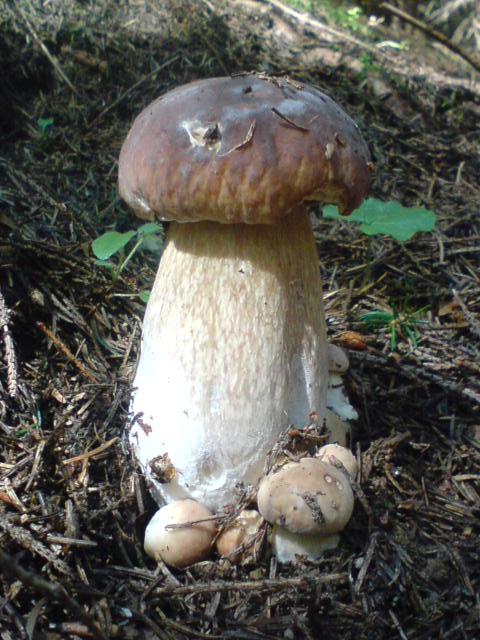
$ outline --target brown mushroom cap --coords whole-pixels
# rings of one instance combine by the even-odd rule
[[[227,223],[272,224],[306,200],[317,200],[338,205],[343,214],[349,213],[360,204],[367,192],[369,180],[369,152],[357,126],[332,99],[315,88],[288,80],[250,75],[196,81],[168,92],[148,106],[136,119],[122,147],[119,162],[119,193],[140,218],[185,221],[209,220]]]
[[[186,499],[170,503],[158,510],[148,524],[145,533],[144,546],[146,554],[157,560],[162,560],[168,565],[179,568],[184,567],[204,559],[209,555],[216,528],[215,522],[207,519],[212,517],[211,512],[203,505],[191,499]],[[197,523],[183,527],[175,528],[166,528],[170,525],[178,525],[193,522]]]
[[[354,497],[349,481],[343,473],[315,458],[304,458],[300,461],[286,464],[278,471],[270,474],[261,481],[257,496],[258,508],[260,513],[268,522],[285,528],[293,533],[326,534],[338,532],[346,526],[352,514],[354,503]]]

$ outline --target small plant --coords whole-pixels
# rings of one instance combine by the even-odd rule
[[[352,29],[350,30],[357,31],[360,27],[359,18],[362,14],[362,10],[359,6],[355,6],[346,10],[344,18],[340,26],[343,26]]]
[[[54,118],[52,117],[48,117],[50,118],[38,118],[37,123],[38,126],[40,130],[41,138],[44,139],[47,135],[49,129],[53,127],[54,122]]]
[[[154,223],[147,223],[134,230],[130,230],[126,232],[111,231],[107,232],[95,239],[92,243],[92,250],[96,258],[95,265],[107,268],[111,271],[112,279],[115,281],[125,268],[131,259],[140,248],[145,245],[147,241],[157,240],[156,245],[158,249],[158,241],[161,235],[162,229],[161,225]],[[145,302],[148,298],[148,292],[140,292],[139,297]],[[131,249],[127,252],[127,245],[134,240],[135,241]],[[113,256],[117,257],[115,261],[110,260]]]
[[[393,305],[391,305],[391,311],[387,310],[376,310],[364,313],[358,317],[369,330],[375,330],[381,333],[390,332],[390,350],[394,351],[396,347],[398,338],[406,338],[410,341],[414,348],[417,348],[420,335],[419,329],[419,325],[428,323],[428,321],[420,318],[430,307],[427,305],[413,312],[407,310],[407,299],[405,299],[400,311]]]
[[[386,203],[373,197],[364,201],[360,207],[349,216],[341,217],[336,206],[328,205],[323,208],[323,217],[329,219],[339,219],[360,224],[359,230],[367,236],[384,235],[390,236],[399,241],[403,242],[409,240],[416,232],[430,232],[434,230],[436,219],[435,213],[423,207],[404,207],[399,203],[394,201]]]
[[[407,208],[396,202],[383,202],[373,197],[364,201],[362,205],[349,216],[345,217],[340,216],[336,207],[330,205],[323,207],[323,217],[330,219],[341,219],[359,224],[359,230],[369,237],[369,258],[367,266],[367,278],[370,272],[371,264],[370,259],[371,237],[378,235],[384,235],[392,237],[400,242],[408,241],[416,232],[430,232],[434,230],[436,219],[435,213],[423,207],[415,207]],[[376,330],[382,333],[390,332],[390,347],[391,351],[395,350],[398,338],[407,338],[416,349],[419,335],[418,326],[429,322],[418,318],[428,310],[428,305],[412,312],[407,310],[407,300],[406,298],[400,310],[391,304],[391,310],[375,310],[362,314],[358,317],[369,330]]]
[[[381,70],[379,66],[375,63],[373,55],[368,52],[366,52],[359,55],[358,58],[359,62],[361,62],[363,66],[363,70],[357,74],[360,79],[364,79],[371,74],[381,74]]]

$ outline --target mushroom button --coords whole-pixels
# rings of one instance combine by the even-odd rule
[[[369,180],[369,154],[358,128],[333,100],[315,88],[282,79],[245,75],[192,82],[163,95],[137,117],[122,147],[119,162],[119,188],[121,196],[141,218],[171,221],[164,251],[146,312],[131,409],[136,418],[129,437],[157,495],[169,501],[190,496],[215,509],[233,499],[238,482],[255,483],[261,474],[265,456],[287,425],[305,426],[314,411],[323,422],[329,369],[318,257],[305,203],[313,199],[336,204],[347,214],[365,198]],[[178,473],[173,481],[162,484],[154,479],[148,462],[166,454]]]
[[[348,522],[353,511],[354,497],[350,484],[346,476],[337,469],[315,458],[305,458],[297,462],[288,463],[279,470],[266,476],[260,483],[257,499],[259,512],[270,523],[284,528],[293,533],[308,534],[331,534],[342,530]]]
[[[351,405],[346,394],[341,374],[344,374],[348,370],[349,364],[348,358],[343,349],[333,344],[328,344],[329,378],[327,392],[327,409],[331,411],[344,423],[342,428],[345,434],[349,427],[346,420],[351,419],[355,419],[359,416],[356,411]],[[339,439],[343,445],[345,439],[345,435]],[[328,422],[328,411],[327,413],[327,424]],[[337,438],[331,438],[332,441]]]
[[[173,502],[159,509],[150,521],[145,532],[144,544],[145,552],[157,561],[162,560],[168,565],[178,568],[182,568],[204,559],[209,555],[216,530],[215,522],[211,520],[212,514],[206,507],[190,499]]]
[[[216,540],[216,547],[219,555],[228,557],[233,562],[242,559],[246,547],[255,546],[255,542],[260,530],[261,525],[264,521],[260,514],[254,510],[242,510],[232,523],[228,525]]]

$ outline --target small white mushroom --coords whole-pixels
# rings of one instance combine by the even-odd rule
[[[357,419],[358,415],[356,411],[350,403],[346,393],[342,376],[349,368],[349,363],[348,358],[343,349],[333,344],[328,344],[328,360],[329,376],[327,392],[327,410],[325,415],[326,425],[330,442],[337,442],[343,446],[346,444],[346,435],[350,427],[348,420]]]
[[[242,545],[253,543],[256,535],[259,531],[261,525],[264,521],[261,515],[255,510],[242,510],[236,519],[229,525],[225,529],[216,540],[216,547],[220,556],[227,556],[232,561],[236,561],[242,557]]]
[[[348,479],[341,471],[315,458],[304,458],[300,461],[286,464],[280,470],[270,474],[261,481],[257,496],[258,508],[263,517],[274,526],[272,537],[272,548],[280,562],[293,562],[297,555],[305,555],[312,559],[318,558],[326,548],[333,548],[338,541],[338,536],[331,536],[344,529],[353,512],[354,500],[353,492]]]
[[[328,360],[329,372],[334,373],[344,373],[348,370],[349,366],[349,361],[347,356],[344,350],[336,345],[330,343],[328,346]]]
[[[162,560],[168,565],[178,568],[184,567],[204,559],[209,555],[216,530],[215,521],[207,519],[212,517],[211,513],[205,506],[191,499],[187,499],[170,503],[158,510],[150,521],[145,531],[144,548],[146,553],[157,561]],[[184,527],[169,527],[169,525],[180,525],[185,523]]]
[[[259,511],[267,521],[285,528],[294,533],[319,534],[335,533],[343,529],[349,521],[353,510],[354,498],[350,483],[343,473],[315,458],[304,458],[300,461],[286,464],[278,471],[267,475],[260,483],[257,498]]]
[[[320,460],[332,466],[337,468],[342,472],[342,465],[348,473],[352,480],[356,477],[358,470],[357,460],[351,451],[345,447],[335,443],[329,443],[320,448],[316,456]]]
[[[329,376],[327,392],[327,408],[331,410],[340,417],[344,421],[358,418],[358,413],[350,403],[346,393],[343,378],[337,373],[329,372]]]

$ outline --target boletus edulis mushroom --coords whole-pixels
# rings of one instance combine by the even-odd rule
[[[370,155],[357,126],[330,97],[313,87],[286,79],[246,75],[196,81],[172,90],[153,102],[137,117],[123,145],[119,161],[119,193],[140,218],[171,221],[164,250],[144,318],[140,356],[134,382],[130,440],[157,497],[170,501],[193,497],[214,510],[235,498],[238,483],[256,483],[262,472],[265,456],[287,425],[305,426],[313,412],[321,423],[325,416],[329,364],[318,257],[305,202],[312,200],[336,204],[345,215],[359,205],[368,192]],[[168,484],[156,479],[149,463],[160,456],[166,456],[177,473]]]
[[[258,491],[258,508],[261,515],[273,525],[272,540],[273,549],[278,559],[283,562],[293,561],[296,555],[304,555],[313,559],[319,557],[324,550],[336,546],[339,532],[345,528],[353,512],[354,498],[349,475],[318,457],[306,457],[297,462],[289,462],[279,469],[267,475],[261,480]],[[337,456],[349,461],[349,451],[338,446]]]

